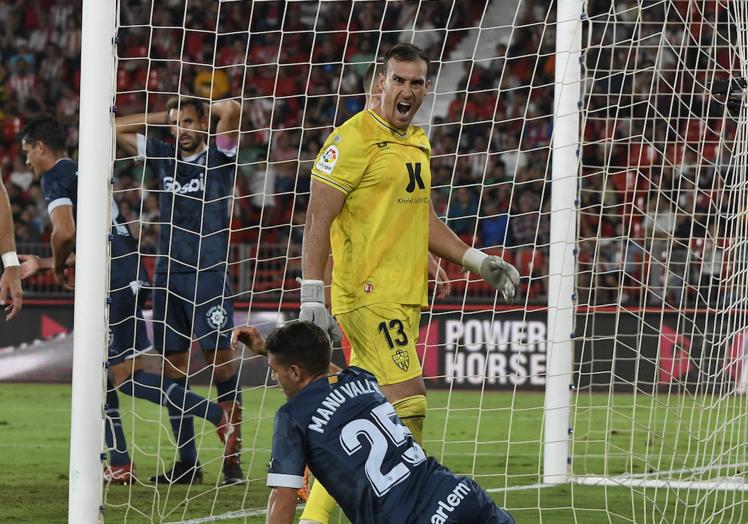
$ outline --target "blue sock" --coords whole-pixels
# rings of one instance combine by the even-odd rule
[[[181,405],[177,406],[171,402],[167,402],[166,405],[173,433],[177,442],[180,462],[187,464],[195,464],[197,461],[197,451],[195,443],[195,434],[193,416],[183,414]],[[185,377],[172,381],[185,390],[187,389],[187,378]]]
[[[241,406],[242,400],[241,387],[239,383],[240,379],[238,371],[235,374],[225,381],[215,383],[218,395],[217,402],[238,402]]]
[[[128,452],[126,440],[122,426],[119,410],[119,399],[115,388],[111,381],[107,378],[106,406],[105,411],[105,438],[110,457],[110,465],[115,466],[120,466],[130,464],[131,460]]]
[[[222,411],[218,405],[195,393],[186,389],[171,379],[164,377],[163,382],[160,376],[143,370],[139,370],[134,372],[132,377],[119,388],[127,394],[159,404],[163,403],[169,406],[182,409],[185,416],[194,415],[204,418],[216,425],[220,423]]]

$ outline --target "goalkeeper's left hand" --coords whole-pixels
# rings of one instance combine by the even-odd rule
[[[511,302],[515,296],[517,287],[519,283],[519,273],[515,267],[505,261],[500,257],[488,255],[474,248],[469,248],[464,254],[462,262],[463,267],[471,272],[480,274],[482,278],[497,290],[506,302]]]

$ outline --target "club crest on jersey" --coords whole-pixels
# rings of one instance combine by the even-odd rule
[[[401,349],[398,349],[393,353],[392,358],[395,364],[403,371],[408,371],[409,365],[409,357],[408,352]]]
[[[206,318],[208,323],[212,328],[217,329],[224,327],[227,321],[227,314],[226,310],[223,306],[219,305],[213,305],[206,313]]]
[[[326,174],[330,174],[332,172],[335,165],[339,157],[339,152],[338,148],[334,145],[330,145],[325,151],[317,163],[316,166],[317,169]]]

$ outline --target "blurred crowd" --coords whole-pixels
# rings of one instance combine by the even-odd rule
[[[232,221],[232,245],[241,252],[234,259],[252,258],[254,288],[276,288],[279,271],[286,280],[296,275],[311,163],[331,129],[364,108],[363,75],[370,63],[397,41],[414,41],[433,59],[432,79],[481,19],[486,1],[362,2],[217,2],[213,0],[122,0],[118,37],[117,108],[119,115],[163,110],[167,99],[177,92],[212,99],[242,97],[242,129]],[[668,13],[660,2],[636,15],[627,11],[616,17],[616,31],[610,31],[609,1],[589,0],[585,32],[595,44],[584,54],[586,112],[579,205],[579,283],[588,304],[665,301],[703,275],[705,264],[689,265],[697,248],[703,262],[707,246],[724,245],[729,232],[712,218],[733,204],[721,186],[729,160],[729,144],[719,137],[730,136],[732,122],[697,88],[709,79],[723,78],[730,61],[723,27],[695,21],[686,1]],[[492,59],[462,61],[462,77],[448,93],[448,110],[427,125],[432,146],[432,199],[438,214],[468,243],[500,253],[514,262],[523,276],[523,292],[533,300],[546,296],[550,231],[550,188],[555,34],[553,26],[545,23],[547,2],[523,0],[509,40],[496,42]],[[18,242],[46,243],[50,227],[39,187],[20,155],[14,137],[25,121],[41,112],[52,113],[68,127],[70,153],[76,157],[80,50],[80,4],[67,0],[14,0],[0,4],[3,32],[0,36],[0,167],[12,200]],[[115,164],[115,195],[147,255],[156,249],[159,189],[146,161],[121,157]],[[706,57],[679,43],[687,37],[717,43]],[[713,20],[725,16],[714,9],[699,16]],[[451,278],[462,279],[460,267],[446,267]],[[691,67],[688,74],[675,72],[679,60]],[[638,290],[646,285],[660,294],[645,296]],[[633,49],[630,42],[635,33],[641,44]],[[673,44],[664,53],[660,37]],[[148,131],[168,137],[166,128]]]

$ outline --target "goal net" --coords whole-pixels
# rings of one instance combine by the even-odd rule
[[[162,112],[173,95],[197,97],[205,103],[212,125],[207,142],[217,144],[215,103],[232,99],[240,103],[240,132],[229,194],[210,200],[200,182],[193,188],[159,178],[154,161],[173,160],[177,172],[185,159],[116,153],[112,194],[137,241],[139,253],[152,279],[157,260],[173,261],[172,251],[159,246],[159,232],[177,227],[164,216],[162,199],[190,198],[198,221],[221,198],[227,201],[228,228],[204,234],[228,234],[226,283],[212,298],[234,306],[234,324],[255,323],[265,332],[297,316],[301,244],[312,162],[331,129],[364,108],[364,71],[394,43],[405,41],[421,46],[432,60],[430,93],[414,121],[427,131],[432,147],[432,201],[437,214],[469,245],[503,257],[517,267],[522,277],[516,302],[504,305],[493,289],[453,264],[440,263],[451,289],[430,282],[431,306],[422,316],[419,348],[430,401],[425,426],[425,449],[456,472],[472,476],[521,522],[559,521],[570,522],[737,522],[745,519],[748,418],[746,411],[746,207],[746,6],[731,0],[581,1],[480,0],[342,1],[138,0],[118,2],[116,104],[117,116]],[[210,424],[196,423],[195,440],[205,476],[202,484],[153,485],[147,477],[163,472],[178,456],[167,409],[121,395],[121,419],[139,478],[130,486],[105,486],[105,515],[113,520],[164,522],[263,521],[268,492],[265,483],[274,412],[284,400],[260,359],[240,353],[244,484],[221,486],[222,450]],[[189,386],[215,400],[215,371],[200,354],[200,335],[192,332]],[[170,140],[168,124],[152,121],[140,131],[146,139]],[[163,356],[153,351],[145,357],[154,371],[164,366]],[[197,312],[205,299],[187,298]],[[348,347],[335,356],[342,364]]]

